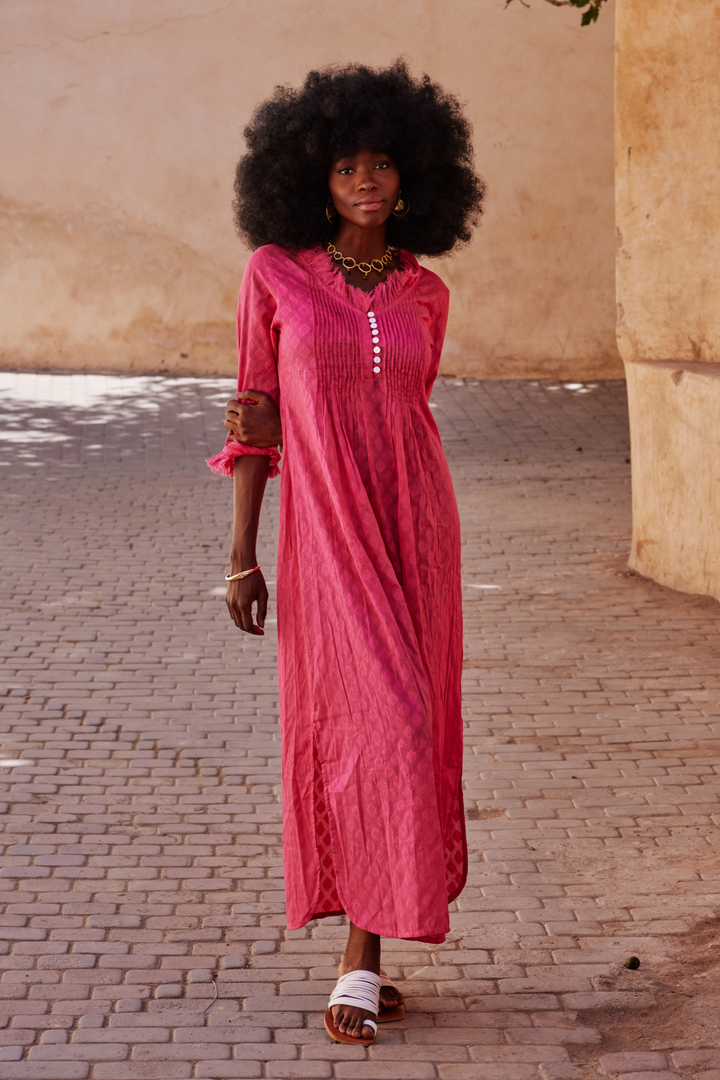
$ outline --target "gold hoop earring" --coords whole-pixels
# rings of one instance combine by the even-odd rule
[[[326,203],[325,212],[328,222],[332,224],[337,216],[337,212],[335,208],[331,198],[329,197]],[[331,215],[331,207],[334,212]]]
[[[406,216],[409,212],[409,203],[407,203],[402,199],[400,191],[396,207],[392,210],[392,214],[397,217],[402,218]]]

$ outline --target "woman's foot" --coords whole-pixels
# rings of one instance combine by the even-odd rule
[[[404,1005],[404,996],[397,987],[382,985],[380,991],[380,1006],[381,1012],[385,1010],[388,1011],[395,1010],[400,1006]],[[381,977],[386,978],[383,974],[381,969]]]
[[[380,962],[380,936],[362,930],[351,924],[347,946],[338,970],[340,976],[356,970],[370,971],[379,976]],[[376,1021],[377,1017],[374,1013],[350,1005],[340,1004],[332,1007],[333,1022],[339,1031],[358,1039],[372,1039],[375,1033],[372,1028],[362,1022],[368,1018]]]

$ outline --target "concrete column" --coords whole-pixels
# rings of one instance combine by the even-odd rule
[[[637,571],[677,590],[720,597],[720,118],[720,0],[619,0],[617,7],[616,100],[616,143],[618,342],[628,381],[632,448],[633,536],[630,564]]]

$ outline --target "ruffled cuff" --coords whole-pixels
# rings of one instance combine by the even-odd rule
[[[220,453],[211,458],[205,460],[209,467],[217,474],[228,477],[234,477],[234,461],[237,457],[247,455],[261,455],[270,457],[268,477],[273,478],[279,474],[280,451],[275,447],[261,448],[242,444],[235,440],[228,440]]]

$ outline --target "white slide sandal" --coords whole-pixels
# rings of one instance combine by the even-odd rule
[[[379,1000],[382,978],[372,972],[357,970],[340,976],[330,998],[324,1021],[326,1031],[333,1041],[341,1043],[368,1046],[374,1042],[377,1034],[377,1021],[368,1018],[363,1021],[363,1026],[372,1028],[373,1036],[369,1039],[356,1037],[340,1031],[333,1021],[332,1008],[336,1005],[345,1004],[368,1011],[377,1017],[379,1010]]]

